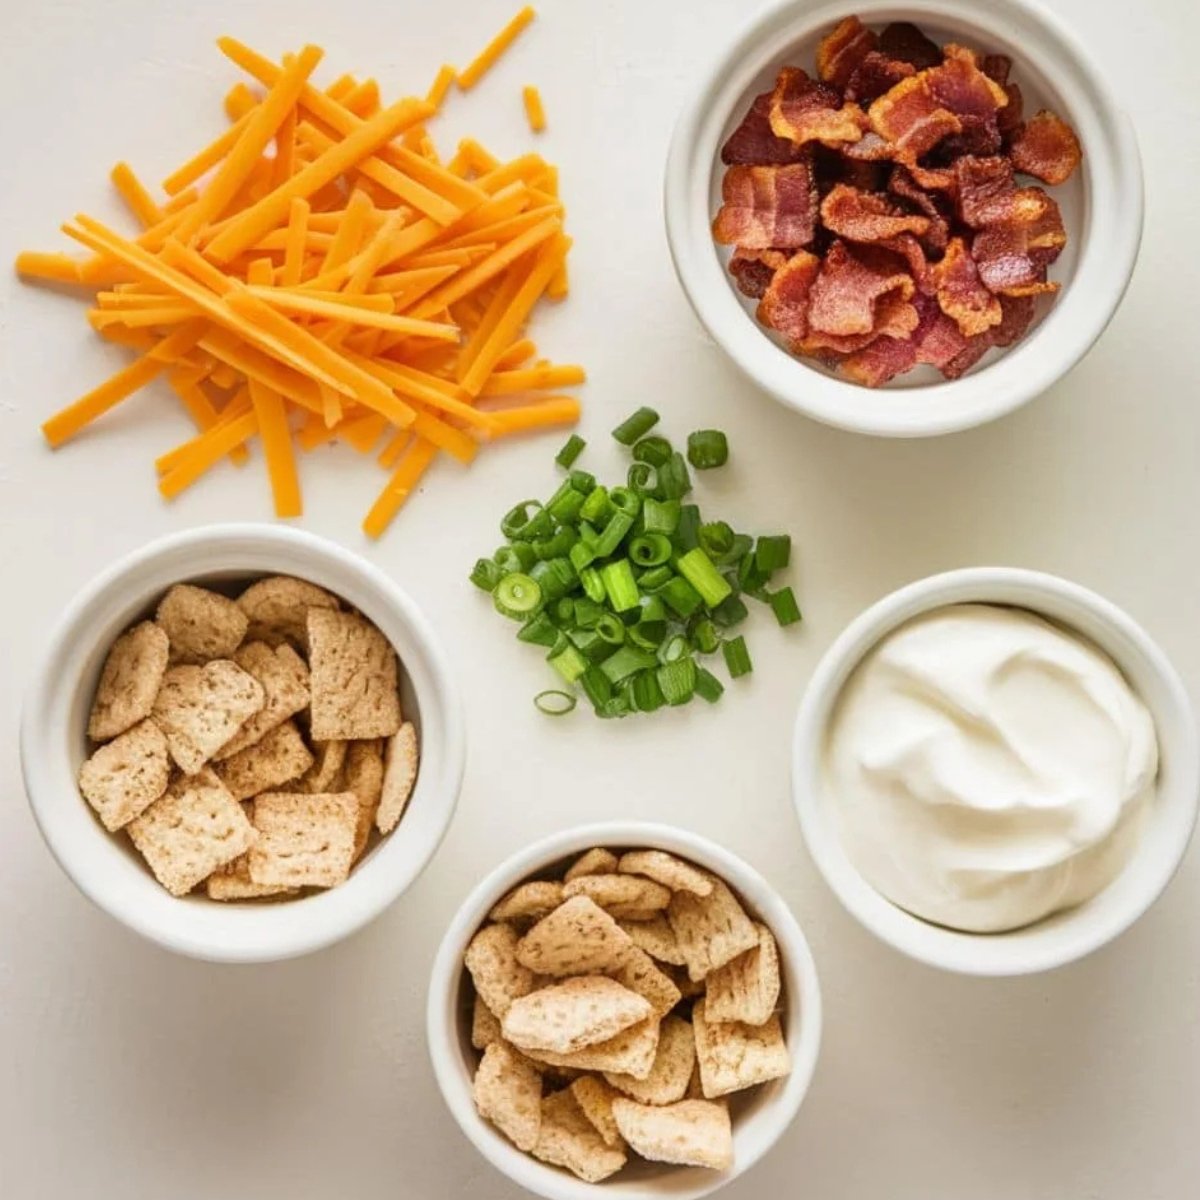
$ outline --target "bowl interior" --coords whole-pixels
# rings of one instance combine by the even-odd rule
[[[918,583],[884,600],[849,627],[822,661],[800,708],[794,750],[795,799],[809,847],[823,875],[848,909],[871,931],[913,957],[947,969],[987,975],[1022,974],[1046,969],[1077,959],[1117,936],[1150,906],[1170,880],[1186,848],[1195,823],[1200,787],[1196,734],[1190,706],[1179,678],[1158,648],[1130,618],[1103,599],[1074,585],[1038,573],[987,569],[954,573]],[[870,887],[850,861],[838,836],[834,803],[823,772],[824,734],[843,687],[861,660],[885,635],[919,615],[948,605],[975,602],[1025,608],[1091,641],[1111,658],[1152,713],[1159,739],[1160,763],[1157,794],[1135,851],[1118,878],[1089,901],[1024,928],[997,934],[971,934],[933,925],[898,908]]]

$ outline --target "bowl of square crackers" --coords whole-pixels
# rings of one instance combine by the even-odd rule
[[[402,894],[431,859],[453,815],[466,759],[460,700],[436,637],[411,598],[378,568],[325,540],[299,531],[246,524],[205,528],[161,539],[118,561],[72,600],[53,635],[26,699],[21,728],[21,765],[34,818],[55,858],[84,894],[132,930],[176,952],[211,961],[260,962],[296,956],[329,945],[360,928]]]
[[[549,1200],[592,1200],[603,1191],[627,1198],[704,1197],[746,1171],[778,1141],[800,1108],[815,1067],[821,1033],[821,1004],[815,965],[803,934],[787,906],[762,876],[727,850],[695,834],[665,825],[621,821],[576,828],[545,838],[502,863],[472,891],[447,931],[434,966],[426,1015],[430,1053],[443,1097],[466,1136],[493,1165],[520,1186]]]

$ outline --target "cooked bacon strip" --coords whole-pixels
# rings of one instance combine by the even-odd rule
[[[1003,138],[1021,126],[1023,118],[1023,95],[1018,84],[1009,81],[1013,60],[1006,54],[986,54],[979,57],[978,64],[981,70],[1002,87],[1006,94],[1008,102],[997,114],[997,127]]]
[[[993,293],[1010,296],[1028,296],[1057,292],[1060,284],[1046,281],[1046,265],[1029,246],[1029,226],[1019,222],[1006,222],[989,226],[976,234],[972,242],[971,251],[983,283]]]
[[[824,353],[851,354],[866,347],[880,337],[905,339],[916,330],[920,320],[917,308],[898,294],[883,297],[877,306],[874,327],[868,333],[855,335],[838,335],[810,329],[806,337],[796,347],[801,354],[814,357]]]
[[[835,240],[828,251],[812,290],[808,318],[810,328],[825,333],[840,335],[862,334],[874,331],[877,324],[877,309],[883,298],[898,293],[904,301],[912,298],[916,285],[907,273],[894,269],[895,259],[889,254],[871,254],[868,246],[852,252],[843,241]]]
[[[866,387],[878,387],[912,368],[917,362],[916,346],[910,336],[899,339],[882,335],[873,340],[869,345],[847,357],[841,364],[842,371],[850,379]]]
[[[956,116],[937,102],[928,85],[928,71],[903,80],[870,105],[868,116],[872,129],[894,148],[894,157],[911,164],[931,150],[946,136],[960,132],[963,125]]]
[[[981,333],[1002,321],[1001,303],[984,285],[975,262],[962,239],[956,236],[950,240],[943,258],[932,266],[931,275],[939,305],[946,314],[954,319],[962,333],[969,338]]]
[[[916,362],[940,369],[953,360],[967,348],[968,340],[960,331],[956,322],[943,312],[935,299],[919,296],[915,300],[921,319],[912,336],[916,352]]]
[[[908,169],[898,164],[893,168],[888,181],[888,190],[929,218],[929,226],[920,239],[931,250],[944,250],[949,236],[949,222],[934,197],[917,183]]]
[[[739,126],[732,132],[722,147],[721,158],[726,165],[781,165],[795,162],[804,157],[805,150],[787,138],[777,136],[771,129],[770,116],[772,93],[768,92],[756,96],[749,110]]]
[[[867,53],[851,74],[845,89],[845,98],[850,101],[869,104],[889,90],[903,79],[915,74],[915,68],[909,63],[874,50]]]
[[[923,70],[936,65],[942,61],[943,55],[941,48],[924,34],[916,25],[908,22],[894,22],[885,27],[879,38],[879,48],[891,58],[910,63],[916,70]]]
[[[739,290],[748,297],[761,300],[777,270],[785,264],[788,257],[785,252],[773,249],[753,250],[738,245],[731,257],[728,268]]]
[[[809,244],[814,236],[818,200],[810,161],[779,166],[733,166],[727,169],[722,184],[723,204],[713,225],[714,238],[720,243],[739,245],[747,249],[796,248]]]
[[[965,156],[954,162],[953,171],[956,182],[957,207],[961,219],[972,228],[980,228],[1011,216],[1012,198],[1015,188],[1012,165],[1007,158],[1000,156],[979,157]]]
[[[779,332],[792,345],[798,344],[808,333],[808,311],[811,290],[821,268],[821,259],[805,251],[799,251],[775,272],[757,309],[756,316],[761,323]]]
[[[904,260],[917,288],[918,293],[932,295],[935,290],[930,264],[920,241],[911,234],[905,233],[878,244],[880,248],[888,250],[898,255]]]
[[[787,138],[798,145],[811,141],[830,143],[855,142],[861,138],[866,127],[866,116],[856,104],[843,104],[839,93],[828,85],[812,80],[802,69],[783,67],[779,73],[770,106],[770,126],[775,135]]]
[[[928,216],[907,213],[885,195],[865,191],[843,184],[837,184],[821,202],[820,212],[823,225],[833,233],[856,242],[879,242],[906,233],[921,235],[927,231],[930,223]]]
[[[865,28],[858,17],[852,15],[844,19],[828,34],[819,43],[816,54],[817,71],[821,80],[830,83],[840,91],[845,89],[851,76],[866,55],[877,47],[878,39],[873,32]]]
[[[1035,314],[1035,300],[1032,296],[1005,297],[1000,298],[1003,316],[1001,322],[990,331],[992,344],[1001,347],[1006,347],[1023,338],[1031,325]]]
[[[1013,134],[1009,151],[1015,169],[1051,185],[1062,185],[1080,164],[1082,154],[1079,142],[1073,130],[1058,116],[1047,110],[1041,110]]]

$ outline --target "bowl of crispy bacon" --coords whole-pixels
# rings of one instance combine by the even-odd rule
[[[1074,36],[1029,0],[992,0],[986,5],[920,0],[902,8],[879,0],[860,0],[855,9],[790,0],[773,6],[727,48],[684,109],[672,143],[666,175],[666,219],[675,268],[696,313],[714,339],[751,378],[786,404],[829,424],[877,435],[922,436],[969,428],[1011,411],[1051,386],[1085,354],[1110,321],[1132,274],[1143,221],[1141,166],[1133,128]]]

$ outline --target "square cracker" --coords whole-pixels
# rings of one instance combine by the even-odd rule
[[[702,1005],[698,1003],[693,1010],[693,1023],[701,1085],[705,1097],[712,1099],[787,1075],[791,1068],[790,1056],[778,1016],[772,1016],[762,1026],[751,1026],[739,1023],[710,1024],[705,1017]]]
[[[335,596],[314,584],[293,577],[275,576],[262,579],[251,585],[238,597],[237,603],[248,619],[247,639],[263,641],[272,646],[277,646],[286,641],[307,652],[307,610],[314,607],[335,610],[341,606]]]
[[[312,765],[313,757],[294,722],[289,720],[278,726],[254,744],[215,766],[215,771],[236,799],[242,800],[276,789],[302,775]]]
[[[318,794],[274,792],[258,795],[254,805],[254,824],[259,836],[249,855],[250,876],[254,883],[294,887],[331,887],[345,881],[351,868],[358,803],[352,793],[332,793]]]
[[[572,1082],[569,1088],[580,1108],[608,1146],[617,1149],[624,1149],[624,1144],[612,1113],[612,1102],[621,1094],[600,1076],[584,1075]]]
[[[781,990],[780,968],[777,945],[773,936],[765,925],[757,924],[758,944],[709,975],[706,981],[705,1016],[709,1023],[740,1022],[750,1025],[763,1025],[775,1010]]]
[[[629,947],[623,960],[619,966],[608,973],[611,977],[649,1002],[655,1015],[661,1018],[678,1004],[682,997],[680,991],[670,977],[660,970],[649,955],[635,945]]]
[[[398,731],[402,722],[397,685],[397,662],[394,650],[382,633],[360,614],[310,607],[306,614],[308,635],[311,694],[311,735],[320,740],[390,737]]]
[[[166,736],[171,756],[186,775],[195,774],[220,750],[246,721],[262,708],[265,698],[262,685],[230,660],[216,660],[202,666],[184,665],[167,670],[153,706],[152,716]]]
[[[675,966],[685,966],[685,961],[674,933],[665,915],[660,913],[647,921],[625,921],[619,922],[634,944],[658,961]]]
[[[487,1046],[474,1078],[472,1091],[475,1104],[481,1115],[495,1125],[521,1150],[527,1152],[533,1150],[538,1140],[541,1124],[542,1078],[532,1065],[502,1040],[496,1040]]]
[[[606,848],[598,847],[588,850],[573,863],[564,875],[564,883],[583,875],[600,874],[610,874],[616,872],[619,860],[615,854]]]
[[[627,1099],[617,1099],[613,1105],[613,1114],[622,1135],[635,1152],[649,1161],[726,1170],[733,1165],[733,1146],[731,1120],[726,1105],[705,1100],[684,1100],[662,1107],[643,1105]]]
[[[568,1088],[543,1098],[541,1106],[541,1122],[538,1139],[532,1151],[535,1157],[552,1165],[563,1167],[586,1182],[597,1183],[619,1171],[625,1164],[627,1157],[623,1150],[608,1145],[581,1108],[572,1091]]]
[[[143,621],[116,639],[104,662],[89,718],[88,736],[95,741],[105,741],[125,731],[150,715],[168,665],[169,641],[164,631],[153,622]]]
[[[512,1002],[501,1023],[505,1039],[524,1052],[550,1051],[556,1054],[569,1054],[608,1040],[651,1015],[651,1006],[645,998],[605,976],[577,976],[552,983]]]
[[[500,1022],[476,991],[473,1000],[471,1030],[471,1043],[474,1048],[482,1050],[502,1036]]]
[[[563,884],[552,880],[533,880],[521,884],[505,895],[490,911],[489,919],[493,921],[536,921],[546,916],[563,902]]]
[[[660,1027],[657,1018],[651,1016],[625,1030],[608,1040],[568,1054],[561,1054],[550,1051],[527,1051],[529,1057],[553,1067],[568,1068],[584,1071],[618,1072],[640,1079],[646,1078],[652,1069],[659,1036]]]
[[[202,880],[249,849],[257,836],[240,805],[211,770],[206,768],[195,775],[178,777],[168,787],[164,795],[126,826],[131,839],[161,884],[174,895],[183,896]]]
[[[664,851],[650,849],[630,851],[622,855],[617,868],[619,872],[641,876],[652,880],[673,891],[685,890],[702,897],[710,895],[712,891],[712,878],[691,864]]]
[[[342,777],[343,787],[355,794],[359,805],[356,831],[354,860],[358,860],[367,847],[382,793],[384,774],[383,744],[379,738],[347,743]]]
[[[344,776],[343,772],[349,744],[343,740],[313,741],[314,760],[311,767],[297,783],[295,790],[300,792],[323,793],[347,790],[343,785]]]
[[[671,1016],[663,1021],[653,1064],[649,1073],[643,1080],[627,1074],[605,1072],[605,1078],[610,1085],[640,1103],[655,1105],[671,1104],[684,1098],[695,1067],[696,1051],[692,1026],[682,1018]]]
[[[416,780],[419,762],[419,753],[415,726],[407,721],[388,741],[385,756],[385,769],[380,800],[376,814],[376,825],[384,835],[394,829],[401,817],[412,793]]]
[[[165,736],[151,720],[144,720],[97,749],[84,763],[79,774],[79,789],[110,832],[120,829],[164,794],[168,784],[171,768]]]
[[[667,914],[692,980],[699,980],[759,943],[757,930],[732,892],[723,881],[711,876],[713,887],[708,897],[699,897],[690,892],[680,891],[673,893]]]
[[[528,969],[544,975],[560,976],[608,972],[620,968],[633,942],[611,916],[586,896],[576,896],[566,901],[536,924],[520,941],[516,949],[516,958]]]
[[[534,989],[535,975],[517,960],[518,935],[509,924],[492,924],[484,927],[475,934],[465,951],[464,962],[479,996],[495,1016],[501,1019],[515,1000],[528,994]]]
[[[204,881],[208,899],[220,901],[236,901],[284,895],[297,895],[300,889],[256,884],[250,877],[248,855],[244,854],[214,872]],[[246,802],[241,805],[247,818],[253,825],[253,802]]]
[[[638,919],[653,912],[666,909],[671,899],[671,892],[665,887],[648,879],[631,875],[613,874],[589,874],[575,877],[564,885],[564,896],[568,898],[579,895],[586,895],[616,919]]]
[[[198,664],[217,659],[230,659],[246,634],[248,623],[246,616],[234,601],[219,593],[189,584],[179,584],[170,588],[159,604],[156,614],[156,623],[168,634],[172,662]]]
[[[233,661],[262,685],[265,697],[264,704],[218,752],[214,757],[219,761],[226,759],[257,742],[273,729],[303,710],[309,703],[308,668],[298,654],[287,644],[274,649],[262,642],[250,642],[238,649],[233,656]]]

